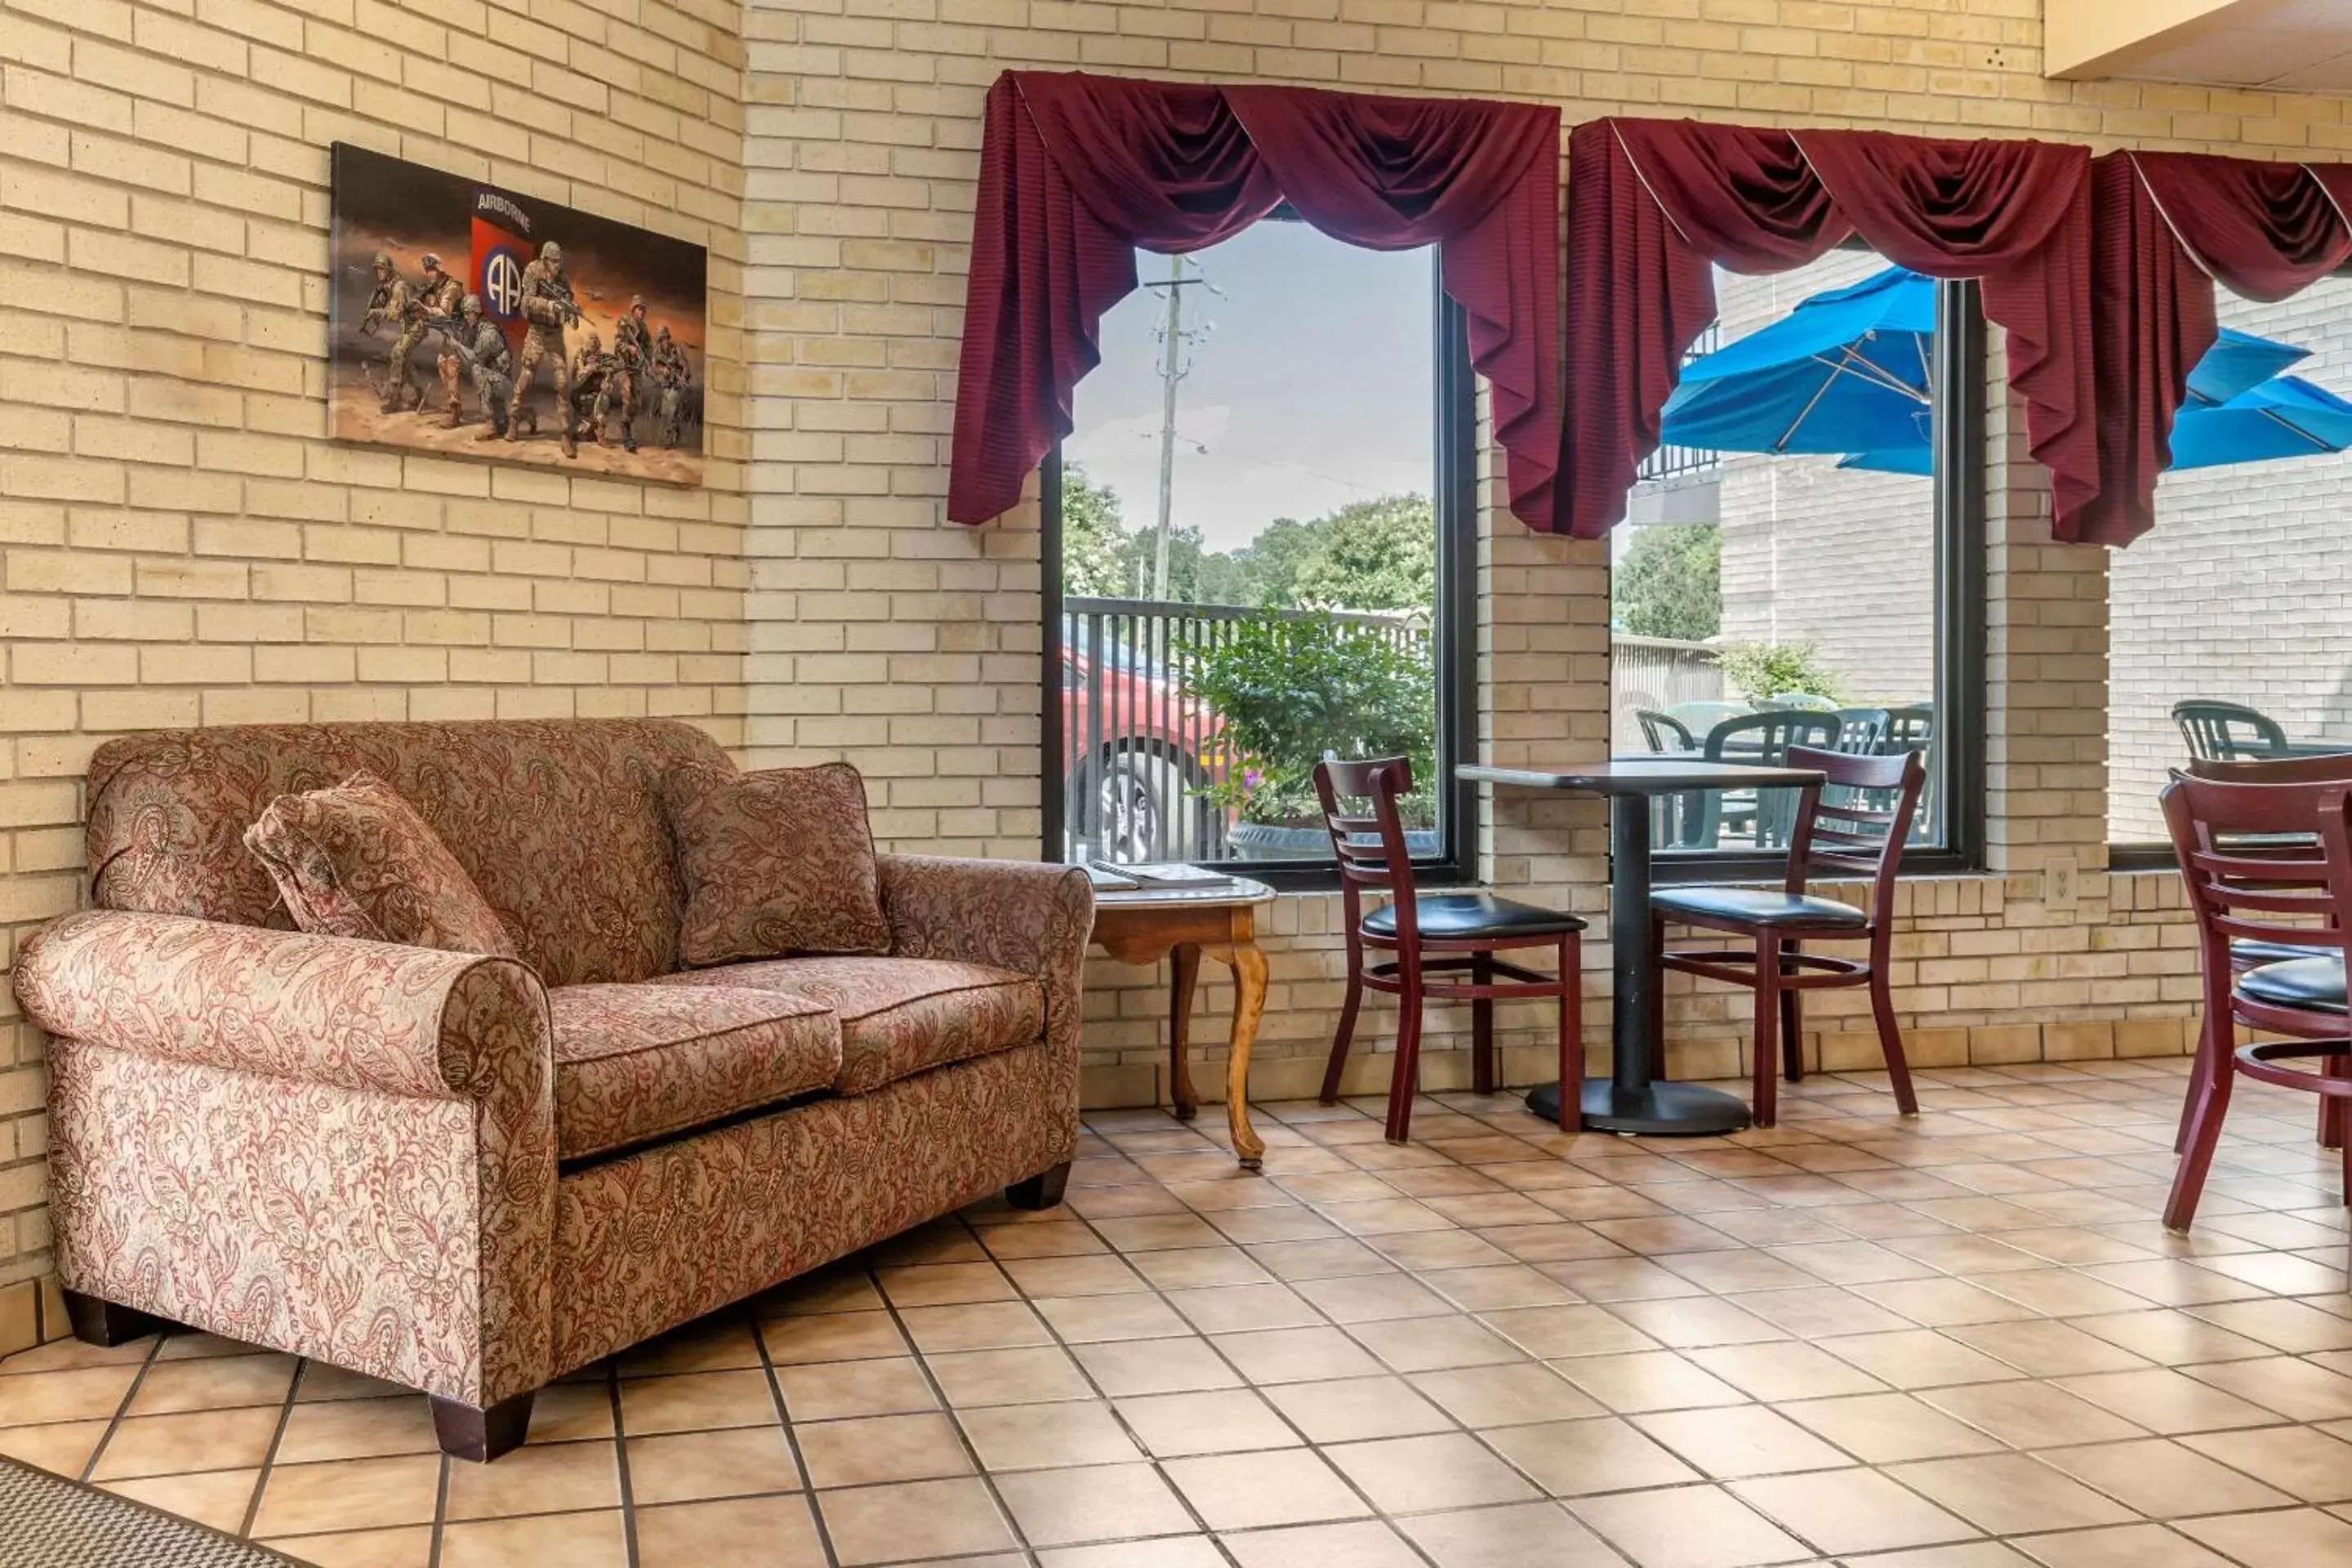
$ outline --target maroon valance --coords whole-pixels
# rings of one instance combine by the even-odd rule
[[[1134,250],[1185,254],[1230,237],[1286,201],[1311,225],[1348,243],[1384,250],[1438,245],[1444,289],[1468,313],[1472,365],[1488,379],[1512,510],[1534,528],[1551,528],[1558,447],[1559,116],[1555,109],[1523,104],[1406,100],[1285,88],[1179,86],[1071,73],[1005,72],[988,93],[953,434],[948,516],[964,523],[984,522],[1016,504],[1026,474],[1071,427],[1073,388],[1097,363],[1100,316],[1138,285]]]
[[[1621,517],[1641,462],[1658,444],[1662,413],[1685,353],[1716,313],[1712,266],[1756,273],[1797,268],[1856,235],[1897,264],[1937,278],[1981,279],[1986,315],[2009,330],[2011,381],[2027,400],[2030,448],[2053,471],[2059,516],[2078,514],[2095,500],[2101,471],[2093,404],[2089,155],[2085,148],[2019,141],[1955,142],[1861,132],[1787,132],[1681,121],[1610,119],[1580,125],[1570,136],[1569,250],[1570,317],[1565,382],[1580,394],[1564,414],[1557,528],[1580,537],[1601,537]]]
[[[2170,459],[2169,435],[2191,371],[2217,338],[2215,281],[2247,298],[2268,302],[2286,298],[2352,259],[2352,229],[2345,216],[2352,197],[2352,165],[2268,163],[2197,154],[2121,152],[2095,163],[2098,428],[2103,481],[2097,502],[2068,537],[2108,544],[2124,544],[2152,526],[2157,479]]]

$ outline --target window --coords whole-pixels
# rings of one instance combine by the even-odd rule
[[[2157,798],[2171,770],[2195,755],[2224,758],[2352,750],[2352,547],[2342,542],[2352,498],[2352,277],[2336,275],[2277,303],[2261,304],[2217,289],[2221,341],[2191,370],[2189,400],[2176,419],[2173,467],[2159,478],[2155,529],[2109,557],[2108,834],[2111,844],[2158,847],[2167,837]]]
[[[1759,277],[1717,273],[1720,320],[1693,350],[1664,419],[1664,446],[1645,464],[1612,542],[1612,751],[1615,755],[1684,754],[1730,762],[1779,763],[1791,745],[1926,756],[1928,775],[1906,854],[1914,866],[1964,865],[1975,847],[1981,669],[1981,330],[1972,287],[1928,280],[1861,249],[1840,249],[1801,269]],[[1702,792],[1659,802],[1654,829],[1665,875],[1743,877],[1778,867],[1796,809],[1795,791]]]
[[[1406,805],[1417,858],[1441,875],[1465,855],[1464,792],[1451,777],[1467,726],[1472,410],[1466,342],[1459,313],[1436,288],[1434,250],[1381,253],[1349,247],[1297,222],[1273,220],[1185,258],[1139,254],[1143,286],[1103,318],[1100,365],[1077,387],[1074,431],[1046,466],[1045,851],[1051,858],[1223,863],[1278,880],[1328,877],[1330,853],[1312,790],[1311,767],[1324,753],[1411,756],[1417,787]]]

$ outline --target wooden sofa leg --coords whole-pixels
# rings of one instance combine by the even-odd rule
[[[515,1395],[482,1410],[436,1395],[429,1396],[439,1447],[451,1458],[483,1463],[491,1462],[522,1444],[527,1433],[536,1391]]]
[[[164,1319],[73,1290],[63,1290],[62,1294],[73,1335],[81,1342],[101,1347],[115,1347],[132,1340],[163,1331],[173,1326]]]
[[[1057,1206],[1063,1200],[1071,1171],[1071,1162],[1065,1161],[1037,1174],[1008,1186],[1005,1190],[1006,1201],[1013,1207],[1025,1210],[1042,1210]]]

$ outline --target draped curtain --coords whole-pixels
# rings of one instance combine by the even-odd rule
[[[1716,314],[1712,266],[1759,273],[1798,268],[1855,236],[1897,264],[1936,278],[1980,279],[1986,315],[2009,330],[2010,381],[2026,399],[2029,446],[2053,473],[2061,527],[2089,510],[2102,473],[2093,395],[2090,163],[2087,149],[2032,142],[1934,140],[1869,132],[1788,132],[1682,121],[1603,119],[1570,133],[1568,255],[1570,313],[1565,382],[1580,392],[1564,413],[1558,531],[1598,538],[1621,519],[1641,461],[1658,446],[1662,414],[1686,352]]]
[[[1512,510],[1534,528],[1551,528],[1559,437],[1559,111],[1536,105],[1406,100],[1285,88],[1175,86],[1071,73],[1005,72],[988,94],[950,464],[948,516],[964,523],[984,522],[1016,504],[1026,474],[1071,427],[1074,386],[1097,362],[1101,315],[1138,286],[1135,249],[1185,254],[1229,238],[1286,202],[1312,226],[1349,244],[1382,250],[1438,245],[1444,289],[1467,312],[1472,365],[1488,379]]]
[[[2266,163],[2198,154],[2123,152],[2102,156],[2095,163],[2098,430],[2102,490],[2079,535],[2088,542],[2122,544],[2152,526],[2157,478],[2170,460],[2169,435],[2175,415],[2186,398],[2188,374],[2217,338],[2214,283],[2253,300],[2272,302],[2294,293],[2352,259],[2352,228],[2345,216],[2352,199],[2352,165]]]

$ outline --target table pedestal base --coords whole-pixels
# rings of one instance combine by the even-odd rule
[[[1634,1134],[1705,1135],[1734,1132],[1750,1126],[1749,1107],[1738,1098],[1703,1086],[1670,1081],[1654,1081],[1637,1089],[1622,1089],[1607,1079],[1588,1079],[1582,1088],[1583,1123],[1585,1130]],[[1534,1087],[1526,1096],[1526,1103],[1536,1115],[1554,1123],[1558,1121],[1560,1087],[1557,1082]]]

